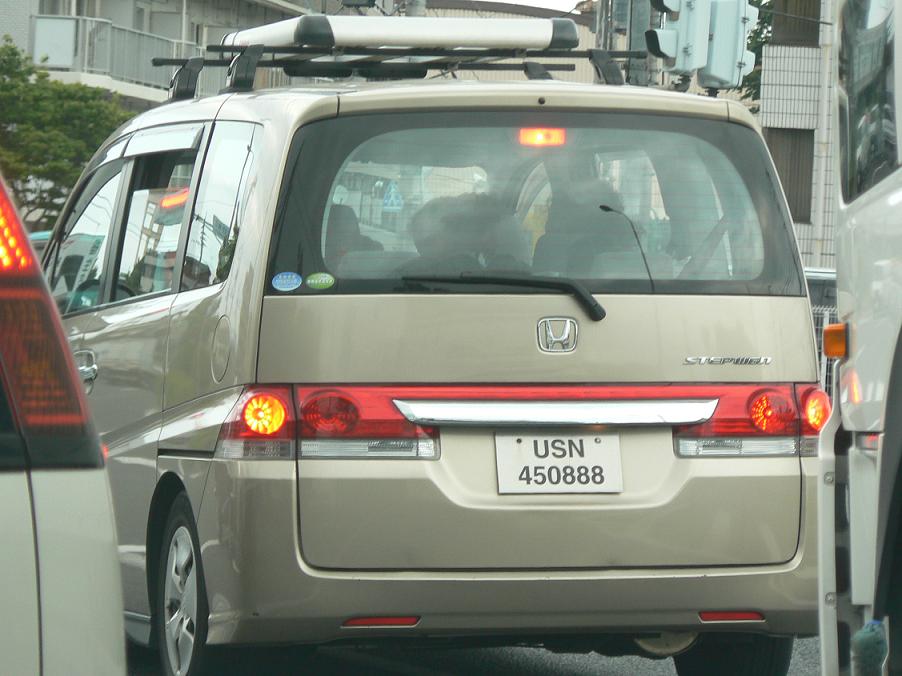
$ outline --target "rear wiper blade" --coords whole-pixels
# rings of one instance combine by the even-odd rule
[[[580,303],[591,319],[598,322],[605,318],[606,312],[585,286],[575,280],[559,277],[548,277],[524,275],[496,275],[476,273],[462,273],[458,275],[405,275],[400,278],[405,282],[445,283],[454,284],[495,284],[508,286],[559,290],[570,294]]]

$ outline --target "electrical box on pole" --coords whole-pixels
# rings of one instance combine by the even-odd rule
[[[756,62],[755,54],[747,50],[749,33],[756,27],[759,12],[757,8],[750,5],[748,0],[711,0],[711,22],[710,27],[711,37],[708,47],[706,65],[698,71],[698,81],[700,86],[710,89],[726,89],[740,86],[744,77],[752,71]]]
[[[690,75],[704,66],[708,57],[708,49],[712,0],[650,0],[652,7],[665,15],[664,27],[657,29],[651,29],[645,33],[647,49],[651,54],[665,60],[664,70],[681,75]]]

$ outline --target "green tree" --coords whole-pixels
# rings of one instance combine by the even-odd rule
[[[747,100],[756,101],[760,100],[763,48],[771,39],[773,31],[773,14],[768,10],[773,8],[773,0],[761,0],[750,3],[760,8],[759,19],[757,25],[749,34],[748,49],[754,53],[756,57],[755,68],[744,80],[740,89],[742,98]]]
[[[0,168],[16,198],[26,225],[31,230],[49,229],[56,220],[67,196],[88,160],[109,134],[134,114],[123,108],[117,97],[105,90],[77,84],[65,84],[51,80],[48,73],[37,66],[14,44],[9,36],[4,36],[0,45]]]

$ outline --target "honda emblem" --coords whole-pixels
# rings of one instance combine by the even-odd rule
[[[543,352],[554,353],[566,353],[575,350],[577,343],[578,325],[575,319],[563,317],[549,317],[539,320],[537,330],[538,346]]]

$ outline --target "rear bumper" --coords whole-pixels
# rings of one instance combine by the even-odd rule
[[[814,634],[817,630],[816,509],[815,504],[816,458],[803,459],[802,527],[799,547],[793,559],[780,565],[697,569],[665,569],[474,572],[338,572],[312,568],[302,559],[299,537],[296,475],[294,462],[212,461],[198,519],[210,613],[209,643],[244,643],[321,642],[388,637],[490,636],[494,635],[541,636],[619,632],[739,630],[787,634]],[[348,618],[375,615],[415,615],[422,618],[415,627],[392,629],[348,629],[341,626]],[[720,624],[699,622],[700,610],[757,610],[764,614],[765,622]]]

